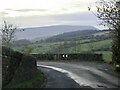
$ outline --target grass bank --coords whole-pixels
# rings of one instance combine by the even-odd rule
[[[29,79],[31,80],[25,81],[23,82],[18,84],[14,84],[14,85],[10,83],[5,87],[2,89],[5,90],[8,88],[42,88],[46,80],[46,78],[44,74],[41,70],[37,70],[36,74],[32,77],[34,78]]]

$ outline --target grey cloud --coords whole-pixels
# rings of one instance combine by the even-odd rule
[[[61,8],[62,11],[68,11],[70,9],[65,8]]]
[[[81,21],[82,20],[83,21],[96,20],[98,19],[90,12],[82,12],[84,13],[79,13],[67,14],[57,15],[53,17],[55,20],[59,20],[70,21]]]
[[[4,9],[6,10],[13,11],[24,12],[37,11],[48,11],[45,9]]]
[[[70,14],[72,13],[68,14],[56,15],[50,17],[54,19],[55,20],[53,21],[62,22],[66,24],[68,24],[72,25],[70,24],[75,25],[89,25],[94,26],[99,24],[101,22],[96,18],[98,17],[94,16],[91,12],[85,12],[81,13],[76,13]]]
[[[36,11],[48,11],[44,9],[17,9],[19,10],[14,10],[16,11],[23,12]]]
[[[49,25],[56,24],[71,25],[90,25],[94,26],[98,24],[99,22],[97,18],[90,12],[84,12],[82,13],[74,13],[66,14],[56,15],[58,14],[54,15],[41,15],[27,16],[13,17],[15,18],[11,17],[12,18],[8,17],[7,19],[9,19],[7,20],[13,22],[14,20],[14,23],[19,24],[17,25],[22,24],[19,26],[38,26]]]
[[[81,3],[79,3],[72,6],[75,7],[79,8],[85,5]]]
[[[2,15],[3,16],[9,14],[7,12],[3,11],[1,13],[0,11],[0,15]]]

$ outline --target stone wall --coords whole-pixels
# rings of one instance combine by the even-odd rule
[[[72,60],[85,61],[103,61],[102,54],[90,54],[92,53],[85,54],[79,53],[81,54],[67,54],[63,53],[65,54],[31,54],[37,58],[37,60]]]
[[[16,52],[10,49],[11,48],[2,47],[2,53],[3,51],[2,56],[2,85],[3,87],[10,83],[15,84],[28,80],[35,74],[37,70],[36,63],[36,59],[30,55],[25,55],[18,52]]]
[[[3,87],[9,83],[12,79],[14,75],[15,71],[18,66],[16,65],[15,66],[12,64],[16,64],[15,63],[18,64],[18,61],[17,63],[15,59],[10,60],[12,59],[8,57],[2,57],[2,61],[3,59],[2,64],[2,83]]]
[[[16,84],[27,80],[31,79],[36,72],[37,70],[37,69],[36,65],[37,67],[35,58],[29,55],[23,55],[22,59],[19,66],[16,71],[12,80],[11,83],[16,83]]]

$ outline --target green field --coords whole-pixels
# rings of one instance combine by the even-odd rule
[[[109,35],[110,32],[106,31],[107,32],[102,32],[93,34],[94,36],[99,35]]]
[[[103,35],[108,37],[109,33],[107,32],[102,32],[93,34],[94,36],[98,35],[102,37],[99,37],[99,41],[97,38],[86,38],[82,39],[82,37],[80,40],[80,38],[75,41],[75,40],[68,41],[64,41],[50,42],[45,42],[37,44],[31,44],[27,46],[34,48],[33,49],[31,53],[38,53],[43,54],[48,53],[46,54],[55,53],[99,53],[103,54],[103,59],[107,62],[111,61],[112,59],[111,60],[112,55],[111,50],[112,43],[110,42],[112,42],[111,38],[104,39],[100,39],[104,36]],[[14,50],[18,50],[21,51],[25,49],[25,46],[20,46],[22,47],[15,47]]]
[[[110,51],[98,51],[95,53],[102,54],[103,54],[103,58],[105,61],[106,62],[110,62],[112,59],[112,52]]]
[[[75,43],[73,47],[73,45],[69,46],[71,45],[68,45],[72,43],[69,43],[65,45],[64,42],[60,42],[48,43],[44,43],[36,45],[32,44],[34,45],[28,45],[33,48],[34,48],[32,52],[30,53],[43,53],[41,54],[48,53],[83,53],[90,52],[99,53],[103,54],[103,59],[106,61],[111,61],[111,52],[110,50],[106,51],[102,50],[100,51],[97,49],[108,48],[108,47],[111,48],[111,41],[113,40],[107,39],[109,40],[105,40],[96,42],[81,44],[80,43],[78,44]],[[18,47],[20,48],[15,48],[15,50],[20,50],[24,47]],[[93,50],[95,51],[92,51]]]

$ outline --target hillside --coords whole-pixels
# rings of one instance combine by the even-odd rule
[[[27,45],[31,44],[31,41],[26,39],[19,39],[21,40],[17,40],[12,43],[13,46],[16,46]]]
[[[74,26],[70,25],[53,25],[55,26],[51,26],[39,27],[27,28],[26,27],[24,31],[20,32],[18,32],[16,33],[17,39],[31,39],[29,40],[37,38],[38,41],[38,38],[41,39],[52,36],[60,34],[67,32],[75,31],[80,30],[98,30],[98,29],[92,26],[82,26],[72,25]]]
[[[90,35],[98,33],[101,33],[105,31],[99,30],[79,30],[77,31],[67,32],[62,34],[56,35],[47,39],[44,40],[45,42],[52,42],[65,41],[69,41],[80,40],[84,38],[87,38],[89,36],[90,38]],[[42,41],[43,41],[43,40],[42,40]]]
[[[106,61],[110,61],[111,59],[111,47],[112,43],[111,45],[112,39],[111,41],[111,36],[108,30],[84,30],[82,31],[74,31],[61,34],[57,35],[54,36],[47,39],[43,41],[39,42],[29,45],[30,47],[34,48],[32,52],[30,53],[42,53],[40,54],[49,53],[47,54],[52,53],[102,53],[103,55],[104,60]],[[20,51],[23,47],[23,46],[19,47],[16,47],[15,49]]]

